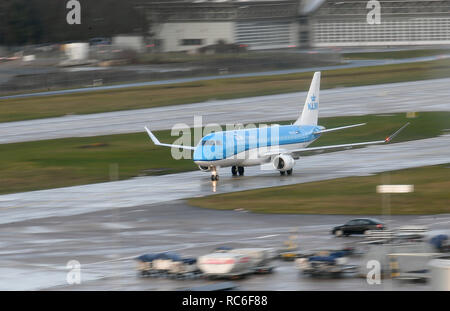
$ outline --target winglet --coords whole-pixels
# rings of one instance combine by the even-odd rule
[[[192,150],[195,150],[195,147],[182,145],[177,145],[161,143],[153,133],[145,126],[144,128],[145,128],[149,136],[155,145],[164,146],[166,147],[177,148]]]
[[[411,123],[409,122],[408,122],[395,132],[385,139],[385,142],[388,143],[396,136],[407,126]]]
[[[154,134],[145,126],[145,128],[149,136],[153,142],[157,145],[161,144],[160,143],[160,142]]]

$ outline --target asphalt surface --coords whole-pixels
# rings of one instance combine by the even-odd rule
[[[0,100],[4,99],[21,98],[70,94],[106,90],[111,90],[132,87],[136,87],[157,85],[192,82],[208,80],[246,77],[263,76],[306,72],[322,70],[328,70],[374,66],[421,62],[443,59],[450,57],[450,54],[444,53],[440,55],[417,57],[416,58],[394,59],[366,60],[353,60],[341,65],[315,67],[286,70],[276,70],[272,71],[251,73],[233,74],[216,75],[201,77],[175,79],[122,84],[106,86],[91,87],[54,91],[39,92],[4,96],[0,96]]]
[[[171,129],[176,124],[194,125],[194,116],[202,116],[203,125],[210,123],[226,124],[271,122],[294,119],[301,113],[305,100],[306,92],[298,92],[285,94],[215,101],[184,105],[83,115],[75,115],[53,118],[14,122],[0,123],[0,143],[8,143],[70,137],[80,137],[138,132],[143,131],[143,127],[147,125],[153,130]],[[450,111],[450,78],[440,79],[345,88],[328,90],[322,90],[320,94],[320,117],[362,115],[414,111]]]
[[[181,202],[174,202],[125,208],[113,208],[99,212],[89,213],[89,208],[81,215],[52,216],[12,223],[0,227],[1,242],[0,255],[0,290],[173,290],[221,282],[204,280],[184,281],[151,278],[141,279],[136,276],[134,257],[150,252],[176,251],[183,256],[195,257],[209,253],[219,246],[279,248],[293,234],[298,235],[298,243],[301,250],[321,249],[325,248],[338,249],[348,243],[358,241],[359,237],[335,238],[328,233],[331,228],[348,220],[349,216],[315,215],[281,215],[255,214],[238,211],[217,211],[191,207]],[[386,280],[380,285],[368,285],[364,278],[348,277],[344,279],[313,279],[299,274],[292,262],[274,261],[275,273],[268,275],[250,276],[244,280],[236,282],[240,289],[255,290],[429,290],[431,285],[392,283]],[[389,220],[389,226],[393,228],[403,225],[425,225],[436,233],[449,228],[450,214],[435,216],[393,216],[386,218],[382,215],[376,216],[382,220]],[[67,280],[69,270],[66,265],[70,260],[77,260],[81,266],[81,284],[68,285]],[[355,264],[363,263],[364,258],[356,258],[351,260]]]
[[[220,179],[215,186],[210,180],[209,172],[195,171],[170,175],[142,177],[119,181],[30,192],[18,193],[0,196],[0,224],[36,219],[46,217],[61,217],[122,207],[123,208],[208,195],[215,193],[222,193],[308,182],[351,176],[364,176],[380,172],[407,168],[441,164],[450,162],[450,135],[446,135],[435,138],[383,145],[371,146],[366,148],[343,151],[303,157],[296,161],[293,176],[280,176],[277,170],[264,170],[259,166],[245,168],[245,176],[232,178],[230,168],[224,168],[219,171]]]

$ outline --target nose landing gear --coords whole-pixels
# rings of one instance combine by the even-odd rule
[[[218,181],[219,179],[219,175],[218,175],[216,167],[212,166],[214,167],[211,167],[211,181]]]

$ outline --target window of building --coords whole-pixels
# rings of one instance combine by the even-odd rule
[[[185,46],[198,45],[202,45],[203,39],[182,39],[181,41],[181,45]]]
[[[308,43],[309,41],[309,32],[307,31],[301,31],[300,34],[300,42],[303,43]]]

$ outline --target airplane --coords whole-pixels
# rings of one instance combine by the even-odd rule
[[[320,82],[321,72],[315,72],[306,99],[302,112],[298,119],[292,125],[273,125],[269,127],[231,130],[211,133],[203,137],[196,146],[176,145],[161,143],[151,131],[146,127],[145,128],[154,145],[193,150],[193,162],[198,165],[201,171],[211,171],[211,181],[219,180],[218,169],[222,167],[231,167],[232,176],[244,176],[244,167],[257,165],[272,164],[273,169],[278,170],[281,175],[292,175],[295,162],[304,152],[352,147],[388,143],[404,129],[410,123],[407,123],[384,140],[306,148],[324,133],[326,133],[361,126],[367,123],[349,125],[328,129],[318,124]]]

